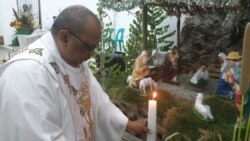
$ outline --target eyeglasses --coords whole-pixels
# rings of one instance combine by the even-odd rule
[[[65,28],[63,29],[69,31],[72,35],[80,41],[84,46],[85,47],[90,51],[93,52],[91,51],[95,51],[96,48],[94,47],[92,47],[89,45],[78,36],[70,30]]]

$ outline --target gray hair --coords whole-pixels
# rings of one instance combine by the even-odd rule
[[[81,35],[85,30],[85,26],[90,17],[94,18],[96,21],[100,26],[101,28],[101,24],[99,20],[95,14],[87,8],[81,5],[74,5],[66,8],[61,12],[55,20],[52,26],[51,31],[52,35],[54,36],[62,29],[68,29],[72,31],[74,33],[78,35]]]

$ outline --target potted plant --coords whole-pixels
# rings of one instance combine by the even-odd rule
[[[13,7],[14,17],[15,15],[15,20],[10,23],[11,28],[12,27],[16,27],[15,28],[17,32],[17,34],[23,34],[28,35],[32,33],[34,28],[34,24],[35,24],[32,12],[31,5],[29,6],[26,4],[24,4],[23,7],[23,11],[18,13],[17,13],[15,9]]]

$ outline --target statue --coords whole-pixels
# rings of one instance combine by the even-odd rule
[[[152,69],[153,75],[154,76],[152,76],[154,80],[159,79],[160,79],[164,82],[170,83],[173,84],[178,84],[177,79],[178,69],[178,65],[179,53],[177,47],[174,47],[167,52],[163,52],[158,49],[152,52],[153,61],[155,68]]]
[[[137,87],[138,89],[139,85],[139,81],[144,78],[148,76],[150,71],[148,64],[147,64],[149,59],[148,54],[149,53],[145,50],[143,50],[141,54],[137,57],[133,66],[132,78],[129,84],[132,87]]]
[[[238,52],[233,51],[228,54],[227,59],[229,62],[230,69],[226,72],[225,77],[225,81],[231,86],[233,95],[234,102],[238,108],[240,108],[241,102],[241,98],[240,89],[239,81],[240,83],[240,74],[241,68],[240,63],[241,57]]]
[[[150,86],[151,90],[157,87],[157,83],[152,79],[150,77],[150,69],[147,63],[148,63],[149,58],[148,53],[146,50],[143,50],[141,54],[137,57],[133,66],[133,70],[132,75],[128,77],[127,82],[128,82],[130,87],[138,88],[142,89],[146,94],[145,88],[148,86]]]
[[[178,84],[177,80],[178,70],[178,65],[177,65],[179,57],[179,53],[177,47],[174,47],[170,50],[169,50],[165,58],[165,60],[163,64],[163,76],[162,81],[165,82],[169,82],[173,84]]]
[[[225,81],[225,77],[227,72],[230,70],[229,61],[227,59],[227,55],[226,57],[225,53],[221,52],[220,54],[219,52],[218,59],[220,60],[221,64],[220,74],[220,78],[219,78],[217,87],[216,92],[217,95],[220,96],[224,97],[224,98],[229,100],[233,100],[234,94],[232,88],[229,83]]]
[[[197,71],[192,77],[190,81],[190,84],[196,87],[202,87],[207,85],[209,80],[209,73],[205,65],[204,65],[200,67]]]

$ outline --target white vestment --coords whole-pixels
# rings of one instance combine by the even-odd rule
[[[52,37],[51,33],[48,33],[15,56],[7,63],[0,68],[0,141],[94,141],[120,141],[128,121],[127,117],[111,102],[108,96],[102,89],[100,85],[89,69],[86,62],[82,63],[79,68],[75,68],[67,64],[60,56],[56,45]]]

